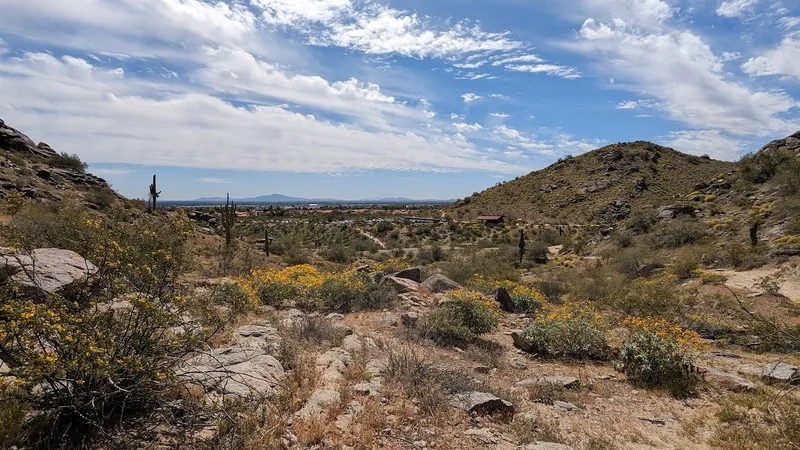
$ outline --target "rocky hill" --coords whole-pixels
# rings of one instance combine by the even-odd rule
[[[491,188],[458,201],[448,211],[455,217],[467,219],[486,214],[499,214],[514,218],[556,223],[585,224],[595,222],[614,222],[624,219],[634,210],[668,205],[702,187],[707,187],[710,180],[721,179],[735,171],[736,164],[686,154],[648,142],[620,143],[601,148],[577,157],[567,157],[548,167]]]
[[[82,202],[95,209],[106,207],[123,198],[111,189],[105,180],[85,172],[87,166],[76,156],[54,151],[48,144],[41,142],[37,144],[27,136],[18,130],[9,126],[0,118],[0,200],[13,193],[19,193],[29,198],[44,201],[61,201],[71,199]]]

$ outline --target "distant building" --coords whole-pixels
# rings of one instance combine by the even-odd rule
[[[440,219],[435,218],[413,217],[404,217],[404,219],[403,220],[409,223],[438,223],[443,221]]]
[[[499,224],[504,223],[504,216],[500,215],[487,215],[483,216],[479,216],[476,220],[485,224]]]

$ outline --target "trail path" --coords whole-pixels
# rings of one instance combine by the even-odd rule
[[[781,271],[781,267],[764,267],[748,271],[721,270],[716,272],[727,277],[726,285],[735,289],[739,289],[750,292],[756,292],[761,291],[758,285],[764,277],[775,275]],[[800,268],[785,267],[783,276],[780,281],[781,285],[780,293],[795,302],[800,302]]]
[[[375,242],[375,243],[383,249],[386,249],[386,246],[384,242],[375,236],[366,231],[362,229],[358,228],[359,233]]]

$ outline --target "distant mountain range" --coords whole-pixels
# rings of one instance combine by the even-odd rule
[[[231,200],[237,203],[270,204],[361,204],[369,203],[374,204],[421,203],[451,203],[455,200],[425,199],[421,200],[398,197],[376,198],[371,198],[356,200],[346,200],[330,198],[308,198],[292,197],[280,194],[271,194],[254,197],[244,198],[235,198]],[[167,203],[186,203],[209,204],[218,204],[226,202],[226,198],[222,197],[205,197],[194,200],[171,202]]]

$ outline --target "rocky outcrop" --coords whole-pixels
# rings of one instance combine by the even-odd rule
[[[800,383],[800,368],[782,362],[768,365],[763,368],[762,376],[769,381],[783,383],[790,383],[795,384]]]
[[[501,287],[498,290],[495,297],[496,302],[500,305],[501,310],[508,312],[514,312],[514,305],[512,299],[510,295],[506,289]]]
[[[473,391],[455,394],[450,397],[450,404],[455,407],[469,413],[484,414],[514,414],[514,406],[511,402],[507,401],[488,393]]]
[[[421,267],[413,267],[408,269],[401,271],[393,275],[396,278],[405,279],[413,281],[417,283],[421,283],[422,279],[422,271]]]
[[[800,157],[800,132],[797,132],[783,139],[774,140],[763,147],[759,152],[767,152],[783,150],[791,150],[795,152]]]
[[[381,279],[380,286],[387,289],[390,289],[398,294],[402,294],[419,291],[420,287],[420,284],[410,279],[396,277],[394,276],[388,276]]]
[[[671,220],[683,215],[692,217],[696,216],[698,210],[693,206],[689,205],[673,204],[675,205],[670,205],[660,208],[656,216],[657,219],[662,220]]]
[[[0,283],[16,282],[32,295],[40,295],[59,292],[90,279],[98,270],[96,266],[73,251],[61,249],[36,249],[29,255],[15,253],[6,248],[0,248]]]
[[[435,274],[422,282],[420,286],[424,289],[432,293],[442,293],[461,288],[461,285],[440,274]]]
[[[26,153],[46,158],[50,158],[56,155],[56,152],[51,149],[50,146],[44,143],[35,144],[29,137],[17,130],[7,125],[0,118],[0,148],[13,152]]]
[[[215,391],[225,396],[231,396],[243,398],[270,394],[283,379],[285,375],[283,367],[274,357],[269,355],[262,348],[238,346],[216,349],[188,360],[176,373],[179,378],[191,384],[199,385],[207,391]]]
[[[756,388],[755,384],[739,376],[721,371],[714,368],[709,367],[704,369],[704,377],[707,383],[714,387],[734,392],[741,392],[754,390]]]
[[[602,219],[609,222],[617,222],[625,219],[630,216],[631,206],[627,201],[620,199],[611,202],[601,214]]]
[[[574,377],[564,376],[543,376],[545,377],[530,378],[519,381],[515,383],[515,386],[521,387],[528,386],[541,386],[554,385],[563,387],[569,389],[580,385],[580,380]]]

